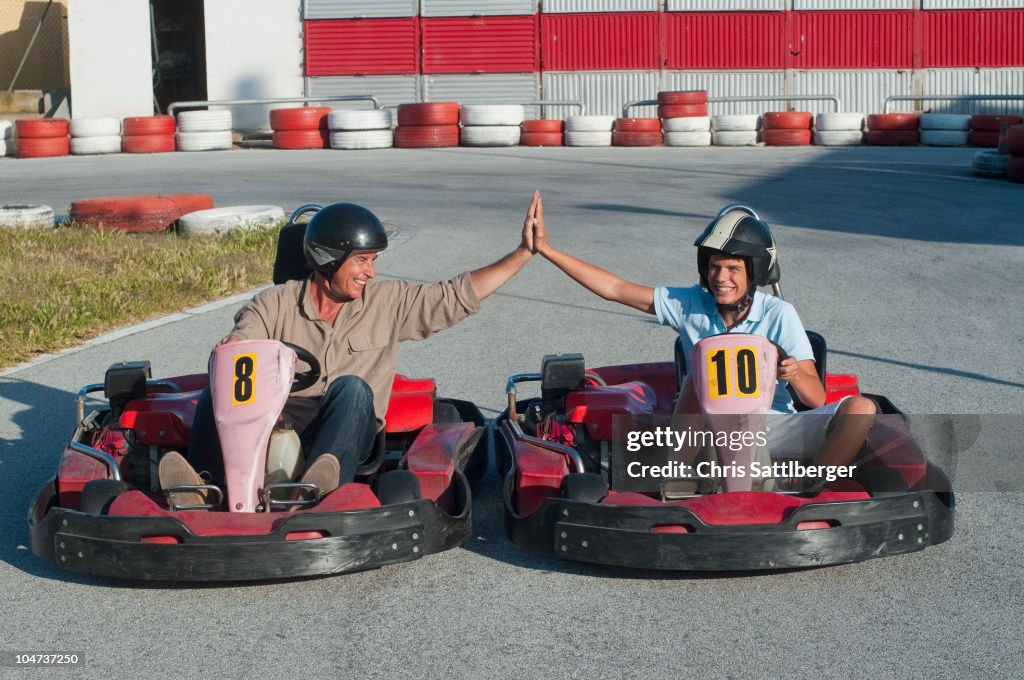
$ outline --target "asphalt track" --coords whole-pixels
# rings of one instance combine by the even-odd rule
[[[1024,566],[1021,449],[1024,406],[1024,313],[1018,299],[1024,286],[1024,186],[971,177],[969,149],[518,149],[361,152],[254,151],[30,160],[0,159],[0,202],[52,204],[60,213],[74,198],[125,193],[200,191],[212,194],[218,206],[269,202],[290,209],[307,202],[354,201],[390,220],[416,226],[415,236],[380,260],[380,275],[418,280],[443,278],[496,259],[516,245],[531,191],[541,188],[552,242],[644,284],[689,284],[695,281],[693,240],[720,206],[748,202],[774,227],[783,268],[783,288],[808,327],[825,333],[830,345],[829,370],[858,373],[863,388],[886,394],[911,414],[980,414],[961,455],[950,458],[960,498],[953,540],[920,553],[830,568],[747,575],[655,573],[598,568],[522,551],[502,534],[498,479],[491,471],[475,501],[474,533],[461,549],[372,572],[286,582],[192,586],[114,582],[71,575],[35,558],[26,547],[25,508],[43,481],[51,476],[73,421],[73,394],[115,361],[149,358],[159,376],[202,370],[211,345],[228,329],[235,303],[184,315],[0,377],[0,652],[80,652],[84,664],[47,677],[330,677],[349,678],[1008,677],[1021,675]],[[466,322],[425,342],[403,345],[398,369],[412,376],[436,376],[443,394],[474,400],[491,417],[503,406],[503,379],[510,373],[537,370],[543,353],[580,351],[591,365],[668,359],[673,335],[644,315],[595,299],[538,257]],[[28,677],[23,671],[2,667],[0,677]]]

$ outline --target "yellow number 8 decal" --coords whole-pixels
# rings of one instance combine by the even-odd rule
[[[709,390],[709,397],[714,399],[732,396],[745,397],[759,397],[759,377],[757,373],[757,363],[755,349],[747,347],[737,347],[735,348],[721,348],[706,355]]]
[[[232,405],[239,405],[251,403],[255,397],[254,379],[256,368],[256,354],[243,354],[234,356],[234,376],[232,396]]]

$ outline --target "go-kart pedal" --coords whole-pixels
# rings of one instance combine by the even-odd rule
[[[172,510],[212,510],[219,504],[222,494],[218,487],[208,484],[183,456],[175,451],[169,451],[160,460],[158,470],[160,485]],[[215,496],[217,500],[212,500],[210,496]]]

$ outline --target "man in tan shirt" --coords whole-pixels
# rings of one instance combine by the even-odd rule
[[[295,344],[312,352],[321,363],[321,380],[290,398],[283,414],[301,435],[308,460],[313,461],[303,480],[318,483],[322,495],[353,478],[359,462],[368,455],[377,432],[383,428],[395,370],[398,342],[421,339],[451,326],[479,310],[481,302],[517,273],[534,254],[532,235],[539,195],[535,193],[527,214],[520,245],[497,262],[438,283],[416,284],[398,280],[375,282],[377,254],[388,246],[384,227],[372,212],[354,204],[333,204],[317,212],[307,226],[303,243],[304,257],[315,272],[307,279],[289,281],[260,293],[236,314],[234,328],[222,341],[271,338]],[[209,472],[214,484],[223,480],[223,465],[208,391],[200,396],[187,462],[176,454],[167,454],[161,462],[160,475],[162,487],[201,482],[195,468]],[[180,504],[200,504],[206,497],[177,499]]]

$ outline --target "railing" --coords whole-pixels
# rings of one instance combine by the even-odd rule
[[[826,94],[815,94],[811,95],[793,95],[759,96],[717,97],[707,99],[707,103],[749,102],[768,101],[832,101],[836,112],[841,111],[841,102],[837,96]],[[657,100],[636,100],[638,101],[627,102],[622,109],[623,117],[627,117],[629,109],[635,106],[659,105]]]
[[[882,113],[888,113],[889,102],[898,101],[931,101],[935,100],[952,101],[1017,101],[1024,100],[1024,95],[910,95],[890,95],[884,99],[883,104]]]
[[[173,116],[176,109],[183,108],[194,108],[208,106],[247,105],[261,105],[283,103],[298,103],[344,101],[372,101],[376,110],[382,108],[378,99],[373,95],[337,95],[339,96],[311,97],[273,98],[263,99],[214,100],[202,101],[194,101],[174,102],[167,106],[167,114]]]

